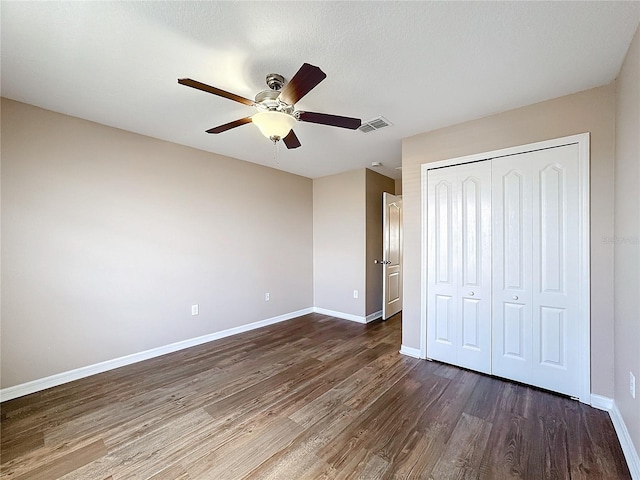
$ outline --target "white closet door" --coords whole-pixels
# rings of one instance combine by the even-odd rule
[[[493,374],[577,397],[580,393],[580,353],[577,347],[578,343],[572,336],[579,332],[579,280],[578,248],[579,240],[578,217],[578,148],[576,144],[493,159]]]
[[[486,161],[458,166],[459,208],[458,216],[461,228],[459,232],[460,239],[459,276],[457,297],[460,308],[457,327],[460,334],[458,349],[458,364],[485,373],[491,373],[491,258],[492,254],[491,239],[491,163]]]
[[[487,373],[491,371],[491,162],[480,162],[430,171],[428,175],[428,218],[429,232],[427,317],[427,355],[431,358]]]
[[[428,171],[428,268],[427,319],[427,354],[429,358],[455,364],[457,356],[456,351],[458,333],[455,324],[457,313],[455,303],[457,288],[457,272],[453,270],[457,265],[457,257],[459,259],[458,244],[455,240],[459,228],[455,221],[457,213],[455,202],[454,186],[456,182],[456,175],[451,172],[454,168]]]
[[[526,383],[531,382],[532,372],[532,343],[531,288],[532,284],[531,271],[532,247],[532,199],[531,190],[533,171],[527,161],[526,154],[500,158],[492,161],[493,176],[492,203],[493,229],[493,313],[492,372],[496,375]]]

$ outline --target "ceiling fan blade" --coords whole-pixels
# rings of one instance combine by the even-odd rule
[[[288,149],[293,149],[297,148],[301,146],[301,144],[294,132],[295,131],[291,130],[288,135],[287,135],[282,139]]]
[[[251,100],[235,94],[217,88],[194,80],[187,78],[182,79],[178,79],[178,83],[187,86],[229,99],[246,105],[253,106],[255,102]]]
[[[251,117],[244,117],[246,118],[239,119],[235,121],[212,128],[206,131],[206,133],[218,134],[245,124],[253,122]]]
[[[304,63],[298,71],[284,87],[281,92],[279,98],[282,101],[290,105],[294,104],[303,97],[322,81],[326,78],[326,75],[319,67]]]
[[[345,128],[355,130],[361,126],[361,119],[328,114],[313,112],[298,111],[294,113],[298,120],[301,121]]]

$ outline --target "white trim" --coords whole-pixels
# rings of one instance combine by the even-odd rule
[[[351,321],[364,324],[368,323],[376,319],[381,317],[381,311],[373,314],[366,317],[322,308],[318,307],[313,307],[313,311],[317,313]]]
[[[425,357],[421,357],[421,353],[420,349],[409,347],[403,344],[400,349],[399,353],[407,356],[420,359],[424,358]]]
[[[369,323],[375,320],[382,318],[382,310],[380,310],[371,314],[367,315],[365,319],[366,323]]]
[[[599,395],[595,394],[591,394],[591,406],[598,409],[608,411],[612,411],[614,403],[613,399]]]
[[[640,457],[633,443],[621,413],[613,399],[595,394],[591,394],[591,405],[595,408],[608,411],[610,417],[614,428],[622,449],[633,480],[640,480]]]
[[[0,390],[0,401],[6,401],[93,375],[170,353],[259,328],[308,314],[313,313],[314,309],[311,307],[221,331],[155,348],[87,366],[6,388]]]
[[[613,403],[613,407],[609,412],[613,425],[619,440],[633,480],[640,480],[640,458],[631,438],[623,418],[614,400]]]
[[[579,400],[584,403],[592,403],[590,377],[591,373],[590,324],[590,228],[589,193],[590,133],[583,133],[575,135],[538,142],[466,156],[421,164],[421,280],[420,293],[421,297],[420,334],[420,346],[421,358],[427,358],[427,317],[426,313],[427,301],[427,230],[428,226],[425,220],[427,209],[427,179],[428,171],[432,169],[486,160],[572,144],[577,144],[579,153],[578,158],[579,196],[581,204],[579,215],[580,242],[579,246],[580,278],[587,278],[589,281],[583,282],[580,294],[580,312],[582,317],[587,319],[579,333],[580,343],[583,354],[580,373],[582,386]]]
[[[428,256],[427,246],[428,230],[428,223],[426,220],[428,213],[428,204],[427,179],[428,171],[427,164],[421,164],[421,215],[420,219],[421,233],[421,270],[420,301],[421,305],[420,314],[420,358],[427,358],[427,292],[428,276],[427,272]]]
[[[578,227],[580,234],[578,249],[579,267],[579,278],[588,280],[581,283],[580,296],[580,317],[586,320],[586,327],[579,332],[582,357],[581,363],[583,367],[582,372],[582,393],[580,397],[580,402],[587,403],[591,393],[591,338],[590,334],[591,330],[590,291],[591,280],[590,269],[591,260],[590,249],[590,133],[572,136],[578,140],[578,193],[580,203],[578,221]]]
[[[580,153],[589,152],[589,144],[590,132],[563,137],[517,146],[485,152],[433,162],[426,163],[421,165],[422,168],[432,169],[469,163],[518,154],[557,147],[572,144],[577,144],[583,146],[586,141],[586,149]]]

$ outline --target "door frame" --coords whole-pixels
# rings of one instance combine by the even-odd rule
[[[590,305],[590,177],[589,169],[590,161],[590,133],[580,134],[470,155],[422,164],[421,169],[421,301],[420,338],[420,358],[428,359],[427,344],[427,293],[428,243],[427,204],[428,200],[427,179],[429,170],[513,155],[574,144],[578,145],[578,192],[580,206],[578,216],[580,238],[578,247],[579,267],[579,278],[588,280],[581,283],[579,298],[580,331],[576,335],[580,344],[581,356],[580,368],[581,386],[579,400],[584,403],[591,404],[591,361],[590,332],[591,328]]]

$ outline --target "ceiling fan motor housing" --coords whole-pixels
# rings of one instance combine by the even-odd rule
[[[255,98],[256,106],[261,110],[277,111],[289,114],[293,113],[294,107],[279,100],[280,91],[272,90],[266,90],[257,94]]]

